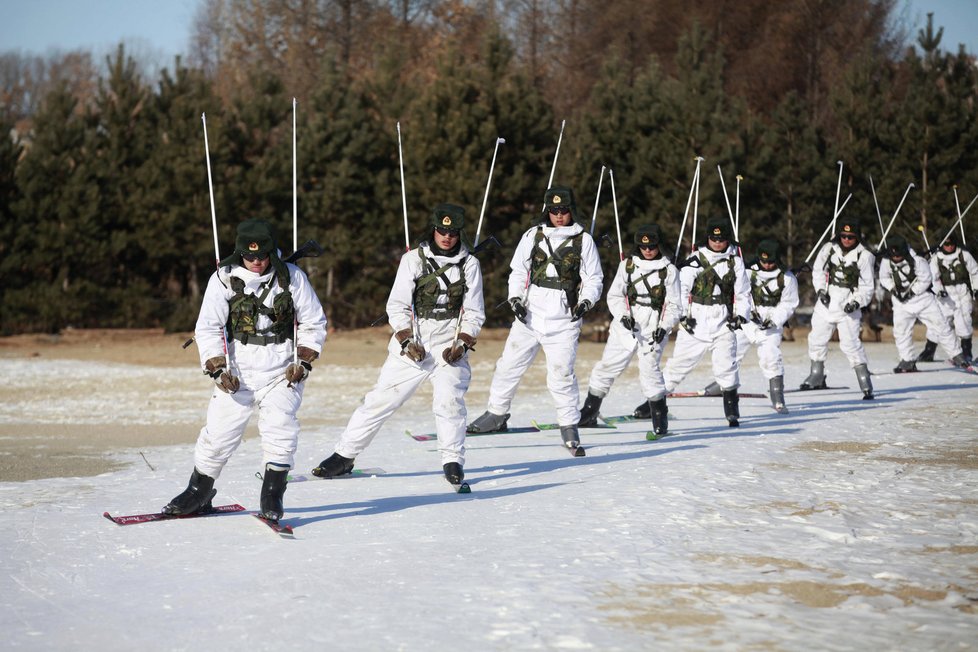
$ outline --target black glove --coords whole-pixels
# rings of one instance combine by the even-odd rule
[[[743,323],[746,323],[746,319],[741,316],[737,315],[733,315],[727,318],[726,323],[727,328],[731,331],[735,331],[741,328]]]
[[[319,354],[315,351],[305,346],[299,346],[297,351],[298,363],[292,362],[286,367],[285,375],[290,387],[299,383],[306,379],[312,370],[312,362],[316,360]]]
[[[572,315],[572,321],[580,320],[583,316],[592,306],[591,301],[585,300],[580,302],[574,307]]]
[[[515,297],[509,300],[511,309],[517,319],[525,324],[527,315],[527,310],[521,298]]]
[[[760,328],[764,330],[775,328],[775,324],[772,320],[768,318],[763,320],[759,325]]]
[[[423,346],[415,338],[411,329],[404,329],[396,333],[395,337],[401,346],[401,355],[406,356],[415,362],[419,363],[426,357],[426,352]]]
[[[848,314],[854,312],[860,308],[860,304],[856,301],[853,300],[845,304],[843,307],[844,312]]]
[[[459,333],[458,338],[454,341],[452,345],[444,350],[442,356],[447,363],[452,364],[462,358],[466,351],[474,349],[476,341],[472,336],[465,333]]]
[[[627,330],[632,331],[636,331],[636,325],[635,321],[633,317],[629,315],[625,315],[620,318],[620,322]]]
[[[946,298],[949,296],[947,291],[945,290],[941,290],[937,292],[937,296],[940,298]]]
[[[680,324],[688,333],[693,334],[696,326],[696,321],[694,317],[690,316],[683,316],[679,321]]]
[[[216,356],[206,361],[204,373],[212,378],[219,389],[226,393],[233,394],[239,389],[240,385],[239,379],[228,371],[227,364],[225,356]]]
[[[665,338],[667,334],[666,330],[660,327],[661,328],[657,328],[653,331],[652,338],[656,343],[661,343]]]
[[[825,290],[819,290],[817,293],[817,298],[824,306],[828,307],[830,303],[830,298],[828,294]]]

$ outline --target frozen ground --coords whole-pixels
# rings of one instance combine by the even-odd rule
[[[588,457],[572,458],[560,448],[556,432],[469,438],[466,471],[474,493],[456,496],[443,479],[435,445],[411,440],[403,430],[431,431],[430,392],[421,393],[392,419],[357,464],[387,470],[384,477],[293,483],[286,494],[287,522],[295,528],[295,540],[281,539],[247,514],[119,527],[100,516],[155,511],[184,487],[192,467],[192,443],[209,391],[195,375],[184,382],[174,369],[44,360],[0,360],[5,383],[0,422],[17,424],[30,416],[38,424],[187,422],[191,433],[184,445],[126,448],[111,454],[121,469],[93,477],[0,482],[0,650],[266,650],[296,648],[342,650],[978,650],[978,379],[936,363],[917,375],[877,375],[877,401],[861,401],[853,375],[835,345],[828,364],[829,383],[851,389],[788,395],[791,414],[774,414],[766,399],[742,399],[742,428],[726,428],[719,399],[672,399],[671,437],[647,442],[645,423],[583,432]],[[305,473],[332,449],[351,405],[375,379],[376,366],[318,370],[311,380],[296,471]],[[258,441],[250,436],[219,479],[217,503],[258,504]],[[554,418],[539,372],[519,391],[511,425]],[[604,415],[628,413],[639,399],[634,365],[605,400]],[[481,414],[493,363],[478,364],[468,410]],[[787,344],[789,388],[808,372],[803,342]],[[888,372],[896,357],[892,345],[868,345],[873,370]],[[750,354],[742,391],[767,390]],[[163,384],[168,398],[148,400],[134,388]],[[706,385],[707,367],[702,364],[682,389]],[[56,378],[84,384],[59,396]],[[583,389],[593,358],[578,366]]]

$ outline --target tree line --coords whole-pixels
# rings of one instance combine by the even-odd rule
[[[566,122],[554,183],[573,186],[582,213],[590,223],[602,164],[613,169],[623,240],[641,223],[658,222],[664,229],[669,254],[676,248],[697,157],[703,156],[699,211],[700,236],[707,217],[728,214],[717,168],[722,169],[731,203],[739,180],[740,238],[749,257],[758,239],[775,236],[785,245],[789,264],[800,264],[832,217],[840,159],[844,164],[842,196],[853,195],[843,214],[860,217],[872,245],[880,238],[870,179],[885,223],[910,183],[915,184],[893,228],[922,249],[922,234],[939,239],[956,219],[954,189],[958,186],[962,205],[978,192],[978,72],[973,55],[944,51],[932,22],[916,36],[919,53],[890,32],[893,0],[740,2],[734,12],[726,2],[618,2],[514,0],[508,2],[208,0],[197,17],[194,50],[152,76],[120,45],[97,74],[77,52],[46,70],[9,52],[0,58],[0,127],[10,135],[0,145],[0,333],[53,332],[68,326],[192,328],[214,257],[201,114],[206,114],[221,255],[231,251],[237,222],[259,216],[275,224],[285,254],[292,242],[292,98],[297,98],[298,238],[320,241],[325,255],[302,261],[335,327],[367,326],[381,315],[404,243],[397,129],[401,124],[407,207],[412,242],[423,236],[431,206],[444,201],[465,205],[474,235],[496,138],[506,138],[499,149],[483,229],[503,243],[502,251],[481,253],[490,325],[509,321],[508,311],[491,309],[505,299],[509,258],[520,234],[539,216],[562,121]],[[618,260],[610,186],[606,177],[597,208],[596,235],[610,234],[602,254],[608,274]]]

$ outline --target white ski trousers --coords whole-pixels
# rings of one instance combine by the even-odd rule
[[[916,359],[913,342],[913,325],[919,320],[927,327],[927,338],[941,345],[949,357],[953,357],[961,353],[961,344],[941,310],[934,296],[927,292],[904,303],[893,300],[893,334],[897,350],[901,360],[908,361]]]
[[[711,351],[712,368],[714,379],[723,390],[736,389],[739,385],[739,363],[737,357],[737,345],[736,336],[727,328],[719,329],[712,338],[707,340],[699,339],[681,327],[677,332],[676,340],[672,355],[666,364],[664,370],[665,385],[667,392],[672,392],[695,367],[707,351]]]
[[[633,333],[616,321],[609,328],[609,336],[601,359],[593,369],[589,378],[588,391],[598,397],[606,397],[615,380],[624,372],[637,350],[639,357],[639,378],[643,397],[655,401],[664,397],[666,392],[664,379],[660,364],[662,355],[662,347],[667,341],[665,337],[661,345],[645,338],[641,332]]]
[[[781,347],[783,332],[781,328],[762,329],[752,323],[746,323],[736,332],[737,344],[737,360],[739,365],[752,344],[757,347],[758,365],[765,379],[769,380],[776,377],[784,375],[783,357]]]
[[[278,377],[256,391],[243,387],[233,394],[228,394],[216,388],[208,405],[206,425],[201,429],[195,448],[195,465],[200,472],[215,479],[219,477],[225,465],[240,443],[254,409],[258,407],[258,426],[263,454],[262,469],[269,463],[289,468],[293,467],[300,426],[296,415],[301,404],[304,387],[304,382],[290,388],[283,375]]]
[[[377,382],[351,417],[334,451],[346,458],[354,458],[367,448],[388,418],[416,392],[425,380],[429,380],[433,388],[432,408],[442,463],[457,462],[464,467],[465,435],[467,413],[464,398],[472,376],[467,356],[450,365],[443,362],[440,349],[429,353],[420,364],[390,350]]]
[[[813,361],[824,361],[828,358],[829,341],[834,330],[838,329],[841,350],[848,359],[852,368],[868,362],[860,337],[862,311],[858,309],[847,314],[839,310],[831,310],[816,300],[815,308],[812,316],[811,327],[808,338],[809,357]]]
[[[555,404],[558,424],[562,426],[576,425],[580,419],[578,404],[579,392],[575,370],[576,355],[580,329],[579,322],[566,322],[567,326],[543,333],[531,329],[516,319],[509,334],[502,354],[497,362],[491,383],[488,410],[496,415],[508,414],[520,381],[542,346],[547,364],[547,385]]]

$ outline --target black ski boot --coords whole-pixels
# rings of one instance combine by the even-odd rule
[[[560,429],[563,442],[566,448],[570,451],[573,456],[585,456],[585,449],[580,446],[578,427],[574,425],[571,426],[561,426]]]
[[[811,360],[811,366],[810,373],[800,386],[800,390],[827,389],[826,378],[824,371],[824,361],[819,361]]]
[[[277,522],[284,515],[283,497],[286,489],[289,469],[277,465],[266,464],[260,498],[260,516],[268,521]]]
[[[789,411],[785,404],[784,393],[784,380],[783,376],[777,376],[769,379],[769,393],[772,406],[778,413],[787,414]]]
[[[510,414],[498,415],[487,410],[467,427],[466,432],[471,433],[506,432],[508,428],[507,423]]]
[[[938,344],[928,339],[926,342],[923,350],[916,359],[916,362],[934,362],[935,358],[934,358]]]
[[[910,373],[918,371],[915,360],[904,361],[906,360],[901,360],[898,364],[893,371],[898,374],[903,373]]]
[[[723,402],[724,412],[728,422],[728,427],[739,427],[739,397],[737,388],[727,390],[723,390]]]
[[[190,479],[188,486],[183,492],[171,500],[162,510],[163,514],[176,515],[182,515],[198,513],[206,513],[212,511],[211,499],[217,494],[213,488],[214,478],[202,474],[195,468]]]
[[[464,472],[462,466],[456,462],[451,462],[443,465],[443,470],[447,481],[453,485],[461,485],[464,479]]]
[[[971,363],[968,359],[966,359],[963,353],[960,353],[950,360],[951,364],[958,368],[965,369],[969,367]]]
[[[636,419],[641,419],[643,420],[651,418],[652,410],[649,401],[646,400],[635,408],[632,415]]]
[[[668,410],[665,396],[655,401],[651,400],[647,403],[651,406],[651,416],[653,427],[653,431],[656,435],[661,436],[667,434],[668,428]]]
[[[969,363],[969,364],[973,362],[972,349],[972,337],[968,337],[966,338],[961,338],[962,353],[965,357]]]
[[[722,395],[722,389],[715,380],[708,385],[704,388],[703,393],[704,396],[709,396],[714,397]]]
[[[580,419],[578,425],[580,427],[593,427],[598,425],[597,420],[599,411],[603,398],[589,392],[583,406],[580,411]]]
[[[323,478],[332,478],[352,473],[354,465],[354,459],[345,457],[334,452],[331,456],[321,461],[319,465],[312,470],[313,475]]]
[[[863,393],[863,400],[873,400],[874,398],[872,383],[870,374],[867,364],[859,364],[854,368],[859,386]]]

